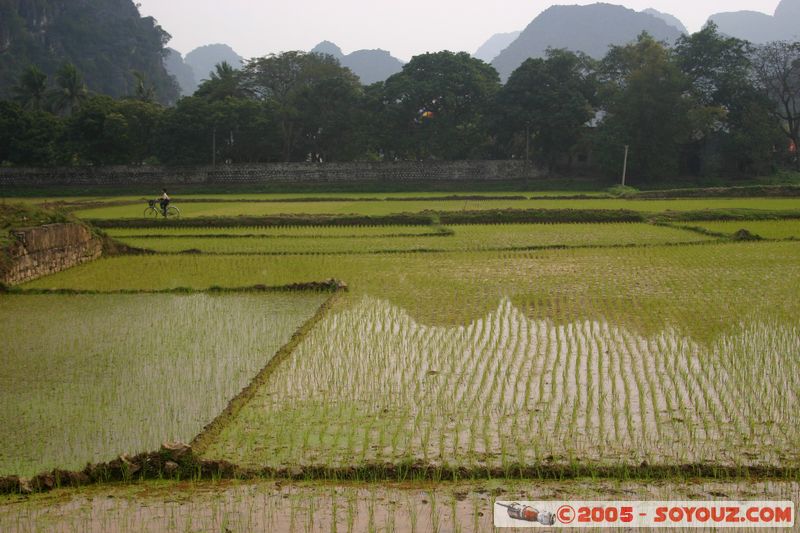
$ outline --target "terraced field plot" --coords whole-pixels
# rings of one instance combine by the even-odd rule
[[[447,229],[440,226],[419,225],[409,226],[391,225],[393,226],[277,226],[253,227],[197,228],[111,228],[105,231],[110,236],[117,239],[140,238],[206,238],[210,237],[219,238],[237,237],[246,238],[250,237],[273,238],[302,238],[317,237],[321,239],[333,239],[382,238],[389,239],[397,237],[414,236],[438,236],[447,233]]]
[[[776,316],[782,322],[797,319],[800,296],[800,246],[792,242],[758,242],[624,248],[597,248],[519,252],[470,252],[357,255],[271,256],[183,255],[126,256],[105,259],[24,285],[32,289],[145,290],[185,287],[202,289],[217,285],[228,287],[289,284],[332,277],[348,281],[353,296],[367,295],[388,301],[404,309],[420,323],[440,325],[465,325],[496,310],[501,299],[508,298],[532,318],[571,322],[604,318],[611,324],[628,327],[645,334],[656,334],[669,325],[696,339],[710,339],[742,321],[762,316]]]
[[[382,235],[377,228],[342,227],[332,231],[326,229],[302,228],[273,229],[269,234],[263,229],[254,228],[252,234],[240,229],[226,237],[224,233],[216,233],[206,236],[199,232],[192,234],[182,233],[175,237],[176,231],[138,230],[140,236],[118,229],[111,233],[119,240],[129,246],[164,252],[178,252],[191,249],[212,253],[269,253],[273,254],[318,253],[372,253],[394,251],[451,251],[519,249],[560,246],[621,246],[637,244],[690,243],[711,239],[707,236],[683,230],[646,224],[624,223],[620,224],[524,224],[502,225],[454,225],[436,232],[436,227],[418,227],[416,234],[411,231],[413,227],[384,226]]]
[[[255,467],[322,464],[345,466],[368,463],[428,461],[472,468],[544,462],[634,467],[644,461],[653,464],[709,463],[733,466],[783,466],[799,463],[800,435],[795,429],[800,375],[800,332],[796,305],[800,281],[800,246],[789,242],[583,249],[504,253],[379,254],[372,256],[152,256],[109,259],[48,279],[50,286],[105,288],[104,272],[124,273],[125,282],[156,287],[178,283],[201,285],[225,278],[232,286],[258,283],[279,284],[333,275],[351,281],[352,296],[318,326],[205,452],[207,457]]]
[[[229,400],[243,389],[304,321],[314,314],[325,297],[318,295],[159,295],[0,295],[0,403],[0,475],[13,474],[29,476],[50,468],[81,469],[87,462],[108,461],[119,454],[153,450],[166,440],[189,441],[225,408]]]
[[[295,201],[279,202],[182,202],[176,196],[175,205],[179,206],[183,217],[202,217],[247,215],[251,216],[287,214],[340,214],[385,215],[397,213],[418,213],[424,211],[458,211],[504,209],[606,209],[610,210],[625,209],[650,213],[658,213],[668,211],[689,211],[713,209],[800,210],[800,198],[727,198],[664,200],[635,200],[600,198],[596,199],[551,199],[501,200],[436,200],[406,201],[392,200],[362,201],[340,200],[304,202]],[[146,204],[138,204],[96,208],[76,211],[77,216],[88,219],[141,219]]]
[[[711,346],[703,346],[670,328],[646,337],[603,320],[564,323],[552,320],[531,320],[505,299],[494,313],[461,327],[427,327],[383,301],[368,298],[322,322],[205,452],[207,456],[253,467],[323,464],[337,466],[420,461],[466,468],[539,464],[593,464],[615,467],[661,464],[775,465],[800,464],[800,435],[795,414],[800,406],[800,321],[790,324],[752,322],[718,338]]]
[[[713,232],[728,234],[733,234],[742,229],[745,229],[751,233],[766,239],[800,239],[800,220],[796,219],[789,219],[787,220],[743,221],[723,221],[694,223],[692,224]]]
[[[724,482],[685,480],[662,482],[608,481],[595,479],[584,481],[530,481],[498,480],[414,485],[410,483],[359,484],[281,483],[267,482],[173,484],[161,482],[84,489],[70,493],[10,500],[6,505],[0,498],[0,530],[8,533],[94,531],[114,531],[120,533],[184,533],[188,531],[255,531],[319,533],[338,532],[405,532],[460,531],[464,533],[482,533],[494,530],[492,510],[494,499],[538,500],[602,500],[612,495],[633,500],[712,500],[721,496],[729,499],[800,500],[800,485],[795,482],[734,481]]]

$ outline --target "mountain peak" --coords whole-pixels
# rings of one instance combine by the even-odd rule
[[[335,43],[325,40],[316,45],[310,52],[313,53],[323,55],[329,55],[341,61],[345,56],[342,50]]]
[[[474,58],[480,59],[486,62],[490,62],[514,41],[518,38],[522,31],[514,31],[516,32],[500,33],[496,34],[489,38],[473,55]]]
[[[360,78],[361,82],[366,85],[385,80],[402,69],[403,63],[399,60],[391,56],[390,52],[380,49],[366,49],[358,50],[346,55],[342,51],[338,45],[329,41],[323,41],[312,49],[311,53],[331,55],[339,61],[343,67],[347,67]]]
[[[519,37],[497,56],[492,63],[504,80],[528,58],[544,57],[548,48],[563,48],[577,52],[582,52],[596,58],[603,58],[611,45],[623,45],[634,41],[644,30],[658,40],[672,43],[682,35],[680,31],[660,18],[648,13],[640,13],[622,6],[605,3],[596,3],[584,6],[572,5],[572,6],[560,5],[552,6],[544,11],[529,24]]]
[[[800,28],[797,23],[800,18],[800,0],[782,0],[776,8],[774,16],[756,11],[742,11],[717,13],[708,18],[715,23],[721,33],[758,44],[779,40],[795,40],[800,38]]]
[[[208,78],[211,72],[215,71],[216,65],[221,63],[226,62],[236,69],[241,69],[244,62],[243,58],[236,53],[228,44],[216,43],[198,47],[187,54],[184,58],[184,62],[192,68],[194,72],[196,81],[201,81]]]
[[[688,35],[689,33],[687,29],[683,23],[676,17],[670,14],[661,12],[653,8],[649,8],[642,11],[642,13],[648,14],[661,19],[665,21],[668,25],[672,26],[682,33]]]
[[[774,18],[783,18],[793,21],[796,25],[800,20],[800,0],[782,0],[778,5],[774,13]]]

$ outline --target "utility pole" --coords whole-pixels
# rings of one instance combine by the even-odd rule
[[[530,128],[529,124],[526,124],[526,150],[524,170],[525,174],[524,179],[524,187],[527,191],[528,187],[528,181],[530,172],[529,171],[529,163],[530,141],[530,134],[529,132]]]
[[[530,142],[530,134],[529,132],[530,126],[526,124],[526,158],[525,156],[526,166],[526,168],[529,162]]]
[[[627,167],[629,150],[629,145],[625,145],[624,161],[623,168],[622,179],[622,183],[621,181],[622,186],[625,186],[626,182]]]
[[[213,127],[212,144],[212,166],[216,167],[216,151],[217,153],[216,146],[216,126]]]

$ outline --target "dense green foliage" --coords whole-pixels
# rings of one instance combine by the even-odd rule
[[[63,65],[55,79],[55,90],[48,89],[48,78],[34,66],[21,74],[15,87],[17,104],[3,103],[0,109],[1,136],[0,161],[14,165],[163,163],[168,165],[294,161],[402,160],[504,158],[526,159],[556,175],[577,170],[614,177],[621,174],[624,147],[629,146],[628,183],[639,187],[685,176],[732,178],[766,174],[797,164],[797,146],[800,44],[776,43],[760,48],[720,34],[712,24],[669,48],[645,34],[629,45],[612,47],[601,62],[564,50],[550,50],[546,59],[529,59],[516,70],[503,87],[494,68],[463,53],[442,52],[419,55],[384,82],[362,87],[356,76],[330,55],[290,52],[253,59],[240,71],[222,62],[191,96],[168,108],[153,103],[158,92],[146,73],[137,73],[125,99],[86,95],[79,66]]]

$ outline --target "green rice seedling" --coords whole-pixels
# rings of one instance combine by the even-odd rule
[[[226,217],[243,215],[260,216],[287,214],[352,214],[373,216],[400,213],[420,213],[424,211],[458,212],[464,210],[464,202],[459,200],[387,201],[374,202],[342,201],[333,200],[328,202],[298,201],[276,202],[202,202],[180,203],[182,218],[205,217]],[[613,210],[624,209],[650,213],[659,213],[667,211],[700,211],[714,209],[726,210],[741,209],[766,210],[789,210],[798,208],[798,200],[794,198],[705,198],[658,200],[644,200],[599,198],[595,199],[514,199],[471,201],[468,206],[469,211],[516,209],[594,209]],[[143,206],[139,204],[133,204],[77,210],[74,215],[88,219],[141,219]]]
[[[0,474],[30,475],[52,468],[77,469],[90,462],[108,461],[120,454],[155,450],[166,440],[189,441],[224,409],[229,400],[239,393],[322,302],[324,295],[192,295],[0,295],[0,384],[0,438],[6,445],[0,460]]]
[[[607,323],[555,325],[546,321],[532,322],[506,300],[495,313],[463,329],[421,325],[386,302],[367,298],[323,321],[264,390],[265,398],[291,398],[301,391],[303,399],[319,411],[328,400],[327,391],[336,391],[344,400],[365,406],[385,404],[390,390],[392,410],[413,413],[403,430],[410,435],[402,455],[411,460],[456,463],[470,468],[486,463],[503,467],[549,455],[610,464],[631,460],[634,467],[644,456],[656,461],[673,461],[675,451],[690,462],[718,459],[713,447],[723,441],[730,455],[748,444],[736,429],[742,424],[728,425],[728,410],[720,399],[725,398],[735,412],[746,412],[724,381],[704,378],[701,369],[711,377],[730,372],[720,344],[701,345],[670,329],[651,339]],[[245,410],[248,423],[224,435],[208,449],[209,456],[240,462],[280,466],[282,462],[248,447],[237,435],[260,430],[260,442],[271,439],[268,425],[257,424],[259,417],[283,417],[284,405],[256,398]],[[380,441],[383,410],[366,408],[349,416],[361,462],[377,456],[377,452],[364,448]],[[530,376],[516,368],[548,368],[546,382],[547,417],[520,415],[521,395]],[[747,394],[747,398],[772,413],[785,437],[770,429],[775,447],[788,451],[797,438],[791,417],[781,417],[773,405],[791,409],[795,400],[776,403],[776,394]],[[336,464],[350,464],[354,457],[316,437],[310,439],[311,450],[299,447],[290,452],[292,465],[320,459]],[[589,415],[588,405],[595,392],[582,390],[594,365],[588,365],[589,345],[597,345],[597,414]],[[772,363],[783,369],[787,388],[797,385],[798,368],[782,355]],[[464,450],[454,419],[462,420],[474,441]],[[763,342],[786,342],[789,355],[798,351],[790,336],[763,337]],[[458,359],[461,372],[429,374],[431,368],[455,368],[441,357]],[[332,432],[340,420],[322,420],[313,430],[320,433]],[[525,348],[518,340],[523,330],[541,332],[548,342],[529,336]],[[658,425],[666,420],[672,427],[668,443],[659,437]],[[647,379],[647,368],[653,369],[669,379]],[[679,412],[655,413],[656,408],[666,408],[672,401]],[[722,338],[726,344],[748,333],[734,332]],[[516,421],[521,419],[537,431],[519,431]],[[486,337],[485,356],[472,359],[461,354],[480,353]],[[340,370],[333,354],[349,358]],[[429,383],[425,387],[395,386],[400,383]],[[597,417],[597,424],[586,423],[590,416]],[[458,405],[445,399],[459,396]]]

